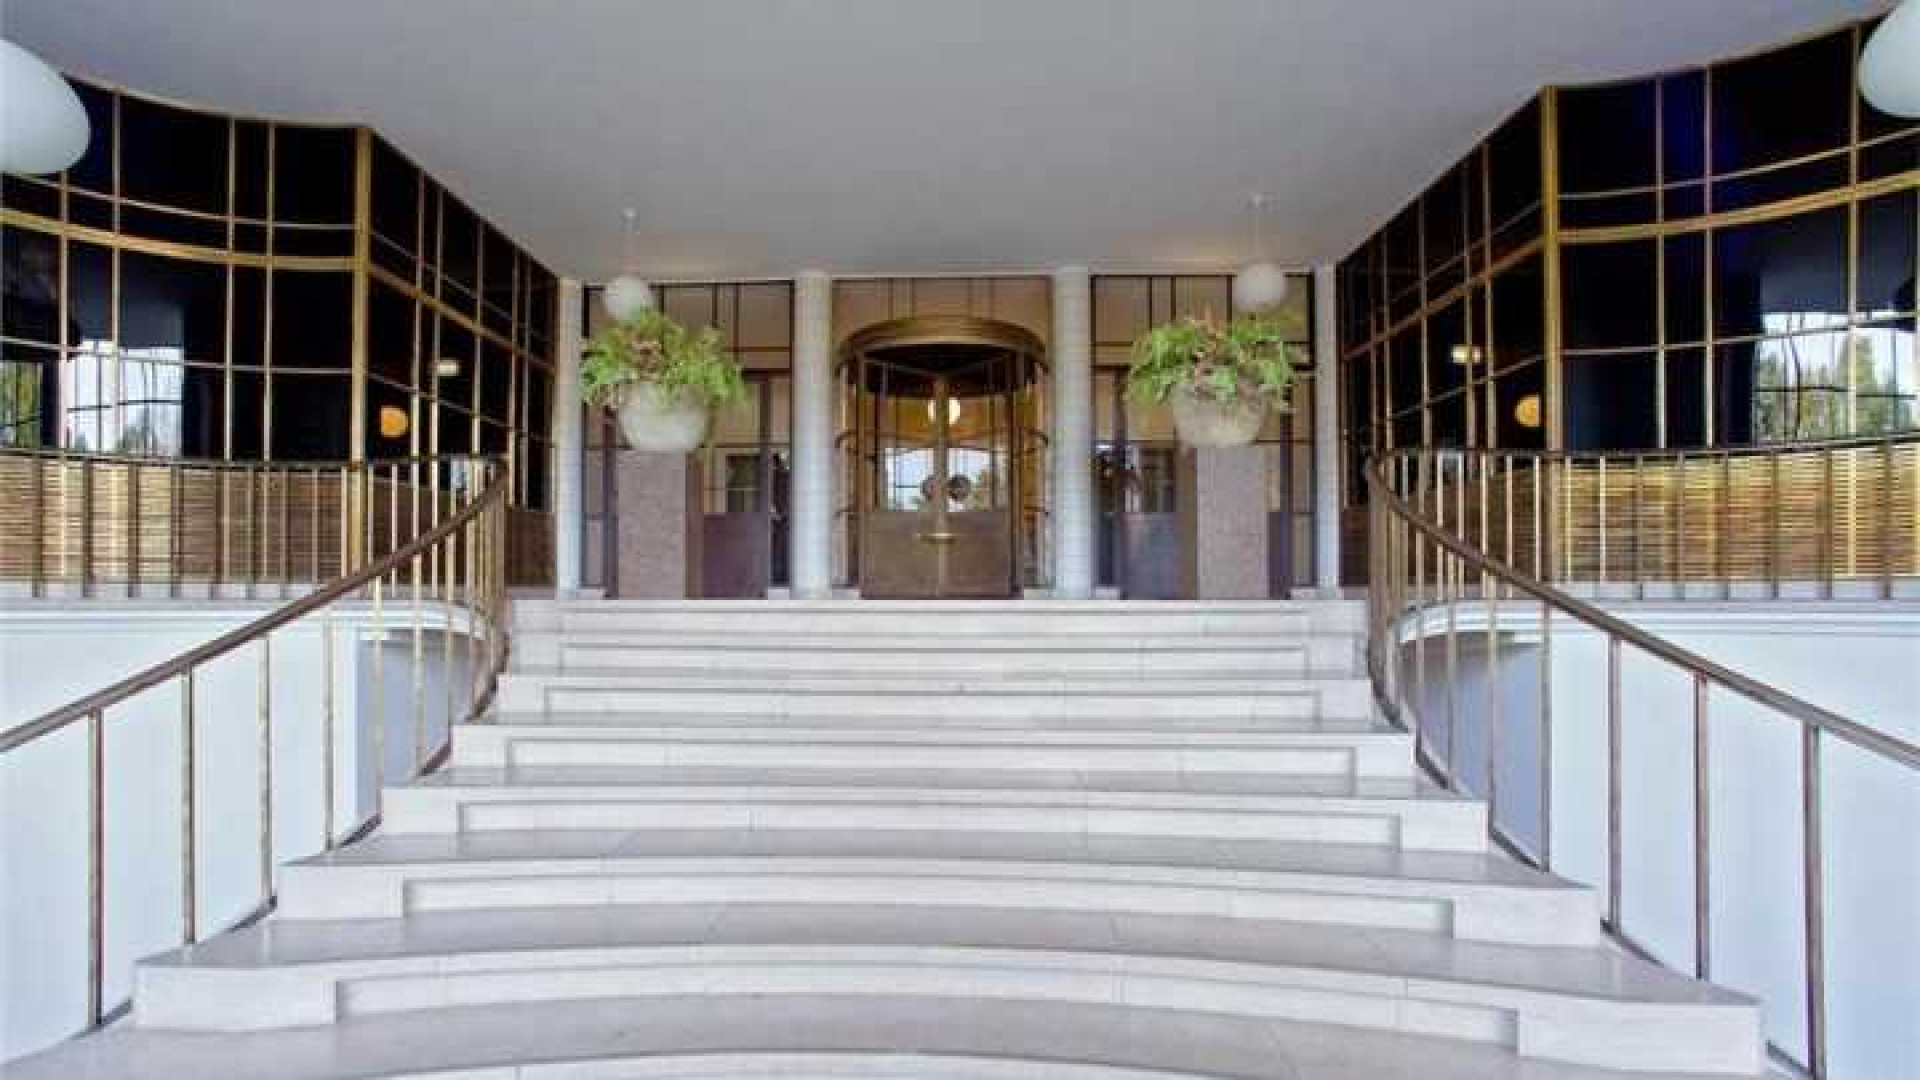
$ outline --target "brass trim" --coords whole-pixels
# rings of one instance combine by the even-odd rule
[[[842,359],[883,350],[929,344],[970,345],[1004,348],[1038,359],[1044,359],[1046,350],[1039,337],[1023,327],[1005,321],[965,315],[921,315],[894,319],[868,326],[847,338],[839,348]]]

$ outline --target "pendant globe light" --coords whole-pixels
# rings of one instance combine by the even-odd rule
[[[1869,39],[1859,63],[1860,90],[1869,103],[1881,111],[1895,116],[1910,118],[1920,117],[1920,1],[1904,0],[1884,20]]]
[[[1264,228],[1265,194],[1254,194],[1250,200],[1254,225],[1254,262],[1239,271],[1232,282],[1232,299],[1237,313],[1256,314],[1273,309],[1283,302],[1287,294],[1288,280],[1283,269],[1265,257]]]
[[[634,260],[634,238],[636,211],[630,207],[623,211],[625,226],[623,272],[605,284],[602,295],[603,307],[612,318],[623,322],[633,318],[653,306],[654,300],[651,288],[645,280],[632,272]]]
[[[33,54],[11,42],[0,39],[0,172],[30,175],[57,173],[68,169],[84,155],[90,137],[89,120],[78,95],[62,75]]]

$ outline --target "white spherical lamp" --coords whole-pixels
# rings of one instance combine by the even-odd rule
[[[1287,275],[1281,268],[1270,262],[1258,262],[1244,268],[1234,277],[1232,285],[1232,298],[1236,312],[1251,314],[1261,313],[1277,307],[1286,297],[1288,289]]]
[[[1905,0],[1887,16],[1868,41],[1859,64],[1860,90],[1868,102],[1881,111],[1896,116],[1909,118],[1920,117],[1920,2]]]
[[[77,94],[64,77],[33,54],[8,41],[0,40],[0,171],[29,175],[58,173],[74,165],[86,152],[90,134],[89,119]]]
[[[607,282],[603,290],[602,299],[603,307],[610,316],[618,321],[626,321],[653,307],[653,293],[647,282],[635,275],[623,274]]]

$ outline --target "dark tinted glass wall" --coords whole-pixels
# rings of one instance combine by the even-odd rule
[[[1354,458],[1400,445],[1456,445],[1605,449],[1680,448],[1873,435],[1920,427],[1920,372],[1915,355],[1920,126],[1878,113],[1855,92],[1857,58],[1872,22],[1710,66],[1614,84],[1551,89],[1505,124],[1341,264],[1340,330],[1348,396],[1343,416]],[[1476,218],[1473,197],[1483,184],[1486,209]],[[1358,470],[1351,470],[1348,494],[1360,491]]]
[[[0,445],[226,459],[328,460],[488,448],[545,468],[548,417],[536,408],[548,391],[553,277],[469,210],[442,211],[456,201],[384,142],[361,129],[260,121],[183,108],[76,82],[93,130],[83,159],[59,177],[5,176],[0,184],[4,301],[0,316]],[[439,359],[460,361],[447,395],[420,356],[442,320],[466,328],[465,350]],[[362,153],[371,158],[367,221],[372,265],[360,268],[356,187]],[[357,287],[369,289],[366,365],[356,367],[354,300]],[[455,416],[443,445],[418,432],[443,397]],[[439,222],[445,217],[463,259],[455,274],[441,274]],[[364,445],[351,443],[356,387],[367,400]],[[518,493],[545,488],[520,467]]]
[[[1628,83],[1559,90],[1558,150],[1563,228],[1565,444],[1574,449],[1674,448],[1873,435],[1920,426],[1915,362],[1916,168],[1920,168],[1920,127],[1879,114],[1856,93],[1855,61],[1871,24],[1846,28],[1754,56]]]
[[[1358,469],[1366,456],[1396,447],[1426,445],[1536,447],[1543,445],[1541,396],[1544,349],[1542,103],[1536,99],[1519,110],[1340,265],[1338,326],[1346,385],[1344,420],[1349,497],[1363,490]]]

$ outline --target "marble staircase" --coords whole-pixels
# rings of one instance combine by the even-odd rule
[[[457,729],[448,767],[385,793],[382,827],[359,843],[281,868],[277,911],[266,921],[140,964],[129,1021],[15,1065],[22,1080],[94,1076],[793,1077],[1058,1077],[1065,1080],[1206,1076],[1292,1080],[1760,1076],[1765,1069],[1755,1001],[1638,960],[1604,941],[1592,891],[1526,867],[1488,846],[1484,804],[1437,786],[1416,769],[1410,739],[1377,719],[1362,665],[1363,613],[1355,603],[541,602],[521,602],[510,669],[487,722]]]

